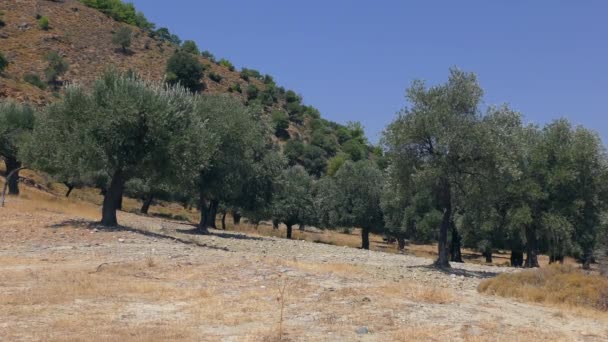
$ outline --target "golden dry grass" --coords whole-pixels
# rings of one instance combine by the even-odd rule
[[[598,275],[586,273],[570,265],[550,265],[550,266],[538,269],[521,271],[516,273],[502,274],[494,278],[482,281],[478,288],[479,292],[507,297],[512,297],[538,303],[563,304],[579,307],[591,308],[602,311],[608,311],[608,279]]]

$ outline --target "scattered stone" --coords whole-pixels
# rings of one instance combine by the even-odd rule
[[[369,329],[367,327],[363,326],[364,327],[359,327],[356,331],[357,334],[360,335],[368,334],[369,333]]]
[[[126,241],[125,240],[121,238],[119,238],[118,241],[122,243]]]

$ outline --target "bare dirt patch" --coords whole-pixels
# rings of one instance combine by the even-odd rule
[[[511,269],[468,264],[458,265],[451,271],[442,272],[430,267],[432,260],[413,256],[378,252],[234,232],[214,231],[209,237],[193,234],[191,225],[163,219],[120,213],[119,219],[123,226],[116,229],[106,229],[95,224],[96,206],[76,202],[69,206],[62,205],[64,199],[57,199],[57,205],[40,200],[28,190],[25,199],[10,198],[7,208],[0,209],[0,334],[0,340],[20,341],[31,340],[69,341],[102,340],[140,341],[154,340],[215,341],[278,341],[280,314],[279,287],[285,283],[284,299],[283,340],[308,340],[329,341],[344,340],[379,341],[394,340],[512,341],[521,340],[604,340],[608,338],[607,320],[603,317],[582,316],[557,308],[521,303],[508,299],[479,294],[475,291],[481,280]]]

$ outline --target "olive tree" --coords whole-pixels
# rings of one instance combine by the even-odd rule
[[[182,87],[171,87],[158,83],[144,81],[134,76],[122,75],[110,70],[97,80],[90,91],[76,85],[68,86],[62,101],[50,105],[40,118],[34,130],[28,154],[37,167],[52,173],[65,169],[75,169],[85,173],[97,171],[105,173],[110,178],[104,194],[101,224],[108,226],[117,226],[116,212],[121,202],[125,182],[134,177],[144,177],[161,168],[163,174],[178,178],[189,169],[203,167],[209,154],[213,152],[201,137],[208,135],[204,121],[193,114],[194,97]]]
[[[324,202],[323,209],[329,212],[322,215],[329,221],[325,224],[331,227],[361,227],[362,249],[370,249],[369,236],[370,232],[380,233],[384,231],[384,225],[381,200],[384,178],[382,173],[372,161],[362,161],[356,162],[346,161],[331,179],[331,184],[325,184],[325,191],[320,192],[321,201]]]
[[[19,148],[20,144],[26,139],[34,127],[35,117],[35,112],[33,108],[26,104],[22,105],[11,101],[0,102],[0,154],[3,158],[6,166],[6,174],[8,175],[14,171],[12,177],[8,180],[9,194],[19,195],[18,179],[19,175],[19,169],[22,165]]]
[[[479,161],[482,157],[478,128],[480,118],[478,107],[483,93],[474,74],[452,69],[447,83],[428,88],[422,81],[415,81],[406,93],[411,106],[398,114],[397,118],[388,126],[384,134],[384,142],[388,157],[393,167],[398,169],[398,175],[417,188],[432,189],[437,208],[442,214],[438,237],[438,258],[435,264],[440,267],[449,267],[448,231],[454,227],[455,193],[462,191],[460,185],[464,179],[479,174]]]
[[[126,53],[128,48],[131,46],[132,38],[132,29],[127,26],[122,26],[113,34],[112,39],[112,43],[119,46],[122,50],[123,53]]]
[[[298,224],[308,224],[313,216],[314,200],[312,195],[313,179],[302,166],[296,165],[289,168],[283,171],[276,182],[273,199],[272,212],[274,219],[285,224],[287,228],[287,238],[291,240],[292,234],[292,226]]]

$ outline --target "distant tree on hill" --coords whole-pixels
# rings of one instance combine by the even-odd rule
[[[35,116],[34,109],[28,105],[22,105],[8,100],[8,102],[0,102],[0,154],[3,158],[6,166],[6,175],[10,174],[12,171],[17,170],[8,182],[9,190],[9,194],[19,195],[18,179],[19,175],[18,169],[22,166],[20,146],[29,135],[34,128]]]
[[[215,63],[216,61],[215,57],[210,51],[206,50],[201,52],[201,56],[205,58],[210,60],[210,61]]]
[[[180,45],[181,44],[181,40],[177,35],[173,34],[171,34],[168,28],[162,27],[151,33],[151,36],[156,38],[162,41],[167,41],[171,43],[176,45]]]
[[[274,110],[271,115],[275,130],[275,135],[280,138],[288,138],[290,134],[286,131],[289,127],[289,116],[285,112],[278,110]]]
[[[49,52],[45,57],[46,62],[48,63],[47,66],[44,70],[47,82],[52,85],[56,85],[58,78],[67,72],[69,68],[69,64],[58,54],[55,52]]]
[[[200,53],[199,49],[196,43],[192,40],[185,40],[180,48],[184,51],[195,55],[199,55]]]
[[[167,81],[171,84],[180,84],[194,92],[200,90],[202,86],[201,80],[204,74],[204,66],[200,63],[196,57],[191,54],[184,51],[178,51],[173,54],[173,56],[168,60],[166,69],[167,77]]]
[[[218,62],[218,64],[227,68],[231,71],[234,71],[235,69],[234,65],[228,60],[223,58]]]
[[[118,31],[113,34],[112,39],[113,44],[117,45],[122,48],[123,53],[126,53],[128,48],[131,46],[132,40],[132,32],[131,28],[124,26],[123,26],[118,29]]]

